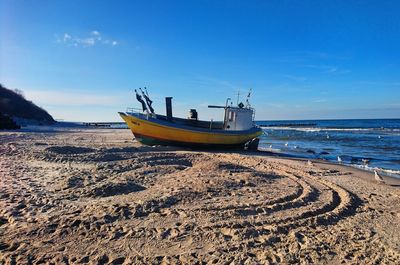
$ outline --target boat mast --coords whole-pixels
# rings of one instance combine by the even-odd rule
[[[250,108],[251,106],[249,100],[251,95],[252,89],[253,88],[250,88],[246,99],[246,108]]]

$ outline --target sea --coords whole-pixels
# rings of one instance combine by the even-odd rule
[[[348,119],[346,120],[292,120],[256,121],[256,124],[262,128],[264,133],[260,138],[259,150],[279,153],[283,155],[312,159],[322,159],[334,163],[343,164],[370,171],[376,170],[385,175],[400,178],[400,119]],[[126,123],[111,123],[109,128],[127,128]]]
[[[371,171],[377,170],[379,172],[394,177],[400,178],[400,119],[350,119],[348,120],[295,120],[273,121],[258,121],[255,123],[262,128],[264,133],[260,138],[259,150],[276,152],[291,156],[313,159],[323,159],[335,163],[343,164]]]

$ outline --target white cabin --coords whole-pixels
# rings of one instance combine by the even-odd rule
[[[253,109],[249,108],[230,107],[226,107],[228,108],[225,108],[224,127],[225,130],[246,130],[250,129],[254,126],[253,121],[253,113],[254,113]]]

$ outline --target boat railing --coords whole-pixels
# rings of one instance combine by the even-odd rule
[[[156,117],[155,114],[152,114],[147,111],[145,113],[142,109],[138,108],[133,108],[129,107],[126,109],[126,113],[129,114],[135,114],[141,116],[143,118],[147,119],[147,120],[151,117]]]
[[[136,108],[128,107],[126,110],[127,113],[137,113],[141,114],[143,113],[142,109],[138,108]]]

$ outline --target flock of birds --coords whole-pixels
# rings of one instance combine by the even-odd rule
[[[374,170],[374,175],[375,181],[376,181],[380,184],[384,184],[385,182],[383,178],[377,171],[378,170]],[[368,165],[370,161],[369,159],[361,159],[364,165]],[[314,166],[314,164],[311,160],[307,160],[307,165],[310,167]],[[337,162],[341,164],[342,162],[343,164],[343,159],[339,156],[337,156]],[[289,142],[287,142],[283,145],[286,147],[290,146],[289,145]],[[329,134],[326,134],[326,139],[330,139],[330,138]],[[272,149],[272,144],[271,145],[270,143],[269,148]],[[379,139],[381,139],[381,136],[378,136]],[[295,150],[297,147],[298,146],[294,146]]]
[[[385,184],[385,182],[383,178],[377,171],[378,170],[374,170],[374,178],[377,183],[381,184]],[[311,160],[307,160],[307,164],[309,167],[313,167],[314,165],[314,164]],[[338,157],[338,161],[340,162],[342,161],[339,155]]]

